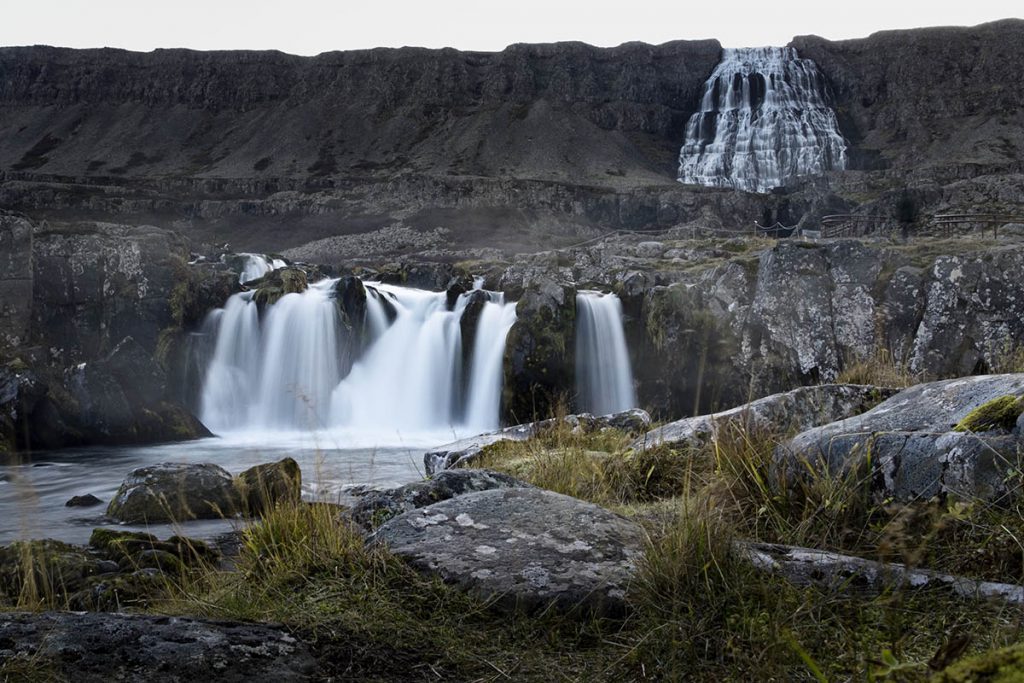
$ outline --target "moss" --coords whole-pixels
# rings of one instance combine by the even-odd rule
[[[147,533],[117,530],[104,528],[95,528],[90,536],[89,545],[97,550],[114,553],[120,553],[127,544],[137,547],[141,544],[144,548],[150,548],[159,541],[157,537]]]
[[[959,432],[981,432],[999,429],[1004,430],[1012,430],[1019,416],[1024,412],[1024,396],[1007,395],[999,397],[979,406],[966,415],[952,430]]]
[[[1024,683],[1024,643],[1019,643],[1008,647],[989,651],[954,664],[935,677],[937,683]]]

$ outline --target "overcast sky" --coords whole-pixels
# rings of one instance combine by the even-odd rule
[[[73,47],[116,47],[146,51],[162,47],[186,47],[196,49],[276,49],[305,56],[326,51],[384,46],[454,47],[465,50],[499,50],[512,43],[576,40],[607,47],[636,39],[655,44],[677,39],[717,38],[727,47],[786,44],[793,36],[812,33],[832,39],[863,37],[882,29],[945,25],[970,25],[1024,14],[1022,1],[970,0],[845,0],[841,3],[826,0],[698,1],[593,0],[587,3],[555,0],[277,0],[5,0],[0,17],[0,45],[44,44]]]

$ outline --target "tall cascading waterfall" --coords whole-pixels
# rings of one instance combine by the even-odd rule
[[[617,296],[594,291],[582,290],[577,293],[576,346],[576,368],[577,402],[580,409],[599,416],[636,408],[636,399],[630,361],[623,328],[621,302]]]
[[[706,83],[700,110],[690,118],[680,153],[679,182],[765,193],[798,176],[817,174],[847,167],[846,143],[839,131],[836,114],[829,104],[829,96],[824,79],[812,60],[799,58],[794,48],[766,47],[723,50],[723,58]]]
[[[460,435],[498,428],[505,338],[515,319],[515,304],[505,302],[501,294],[474,290],[458,297],[449,311],[447,294],[365,282],[366,304],[360,330],[350,330],[344,322],[335,293],[336,280],[322,280],[303,293],[286,295],[260,313],[250,291],[232,296],[223,309],[211,313],[207,325],[216,326],[216,344],[201,392],[200,418],[213,432],[348,429],[389,438],[413,433],[444,432]],[[471,354],[462,354],[463,313],[473,304],[473,294],[481,298]],[[356,355],[349,369],[342,360]]]

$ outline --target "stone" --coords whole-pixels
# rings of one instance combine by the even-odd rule
[[[894,588],[943,590],[960,597],[982,601],[995,599],[1012,605],[1024,605],[1024,586],[974,580],[896,563],[886,563],[817,549],[744,541],[732,545],[737,553],[759,570],[780,575],[793,584],[801,587],[815,585],[830,591],[846,592],[854,589],[859,593],[881,594]]]
[[[75,496],[68,500],[65,504],[66,507],[91,507],[102,504],[102,500],[92,494],[84,494],[86,495]]]
[[[701,448],[715,439],[721,431],[731,429],[746,430],[753,434],[762,433],[780,434],[795,430],[805,430],[811,427],[832,422],[865,412],[885,398],[894,394],[895,390],[862,385],[837,385],[833,384],[798,388],[792,391],[768,396],[722,412],[679,420],[661,426],[639,437],[631,443],[631,448],[639,450],[659,446]]]
[[[569,425],[573,431],[582,431],[587,432],[610,428],[618,429],[633,434],[639,433],[651,425],[651,418],[644,410],[632,409],[627,411],[598,417],[588,414],[571,415],[519,425],[455,441],[424,454],[424,466],[428,477],[449,468],[464,466],[477,459],[486,447],[502,441],[524,441],[537,435],[562,423]]]
[[[1006,430],[978,433],[953,431],[972,411],[989,402],[1007,396],[1024,396],[1024,373],[970,377],[927,383],[905,389],[863,414],[806,430],[777,448],[774,459],[782,480],[793,483],[804,479],[812,471],[841,475],[868,465],[872,468],[870,482],[876,496],[904,501],[949,494],[970,499],[999,500],[1016,493],[1015,479],[1006,475],[1019,467],[1020,436]]]
[[[128,682],[142,680],[171,682],[211,680],[240,683],[256,680],[307,681],[317,678],[317,663],[307,646],[279,626],[177,617],[99,613],[44,612],[40,613],[7,613],[0,615],[0,630],[4,635],[0,650],[0,659],[27,652],[66,679],[88,683]]]
[[[192,519],[212,519],[232,516],[239,507],[238,494],[231,475],[221,467],[211,464],[193,464],[164,463],[136,469],[130,473],[108,505],[107,516],[124,523],[158,523],[186,521]]]
[[[250,515],[257,515],[278,503],[295,502],[301,499],[301,471],[296,461],[289,457],[276,462],[258,465],[244,471],[235,478],[235,486],[238,491],[243,509]]]
[[[513,424],[553,414],[558,397],[567,387],[572,386],[575,358],[574,334],[576,309],[576,288],[566,283],[546,280],[525,290],[516,307],[516,319],[507,336],[504,364],[503,405],[506,421]]]
[[[416,568],[511,609],[541,610],[553,605],[560,610],[615,614],[625,611],[625,592],[643,548],[644,533],[637,524],[595,505],[549,491],[529,488],[502,488],[463,495],[399,515],[382,525],[372,538]]]
[[[349,516],[364,529],[373,530],[389,519],[405,512],[472,492],[503,488],[533,488],[529,485],[506,474],[482,469],[443,470],[425,480],[390,489],[380,490],[350,490],[346,493],[358,496],[358,502],[349,509]]]
[[[84,548],[49,539],[44,540],[18,541],[0,548],[0,591],[9,597],[16,598],[26,583],[28,570],[32,572],[32,584],[41,587],[50,587],[54,592],[71,593],[86,585],[90,578],[104,573],[108,568],[99,556],[90,553]]]

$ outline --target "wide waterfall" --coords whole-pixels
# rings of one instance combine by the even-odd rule
[[[223,309],[211,313],[209,325],[216,325],[216,344],[201,391],[200,419],[215,433],[239,431],[310,431],[338,429],[381,438],[381,443],[403,443],[406,436],[425,433],[444,434],[449,438],[495,429],[499,424],[505,339],[515,319],[515,303],[505,303],[503,295],[478,289],[459,295],[449,309],[448,295],[367,281],[364,316],[342,311],[335,290],[338,280],[326,279],[312,285],[303,294],[289,294],[260,312],[250,291],[231,296]],[[463,336],[472,336],[471,348],[463,349]],[[472,309],[475,322],[467,315]]]
[[[610,414],[637,407],[629,356],[622,324],[622,304],[617,296],[594,291],[581,290],[577,295],[576,352],[577,403],[580,410],[599,415]]]
[[[689,120],[680,154],[679,182],[762,192],[783,186],[794,177],[845,168],[847,161],[845,141],[839,131],[835,112],[829,105],[824,79],[812,60],[799,58],[794,48],[767,47],[724,50],[722,60],[707,81],[700,109]]]

